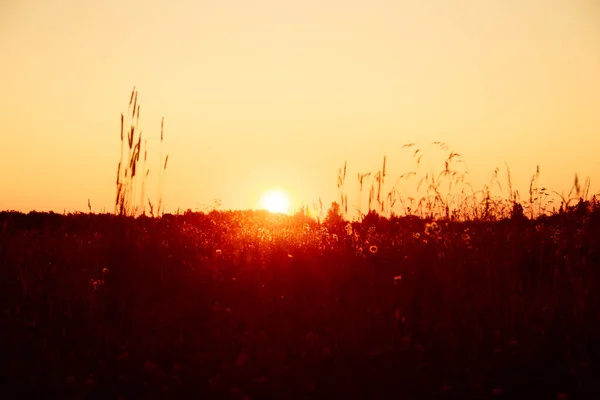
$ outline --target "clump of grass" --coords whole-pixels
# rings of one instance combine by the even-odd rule
[[[337,187],[340,192],[340,201],[341,207],[343,211],[344,217],[347,213],[348,209],[348,199],[344,189],[346,177],[347,169],[347,161],[345,161],[343,169],[341,167],[338,171]]]
[[[573,185],[568,194],[560,193],[553,191],[553,193],[559,196],[561,200],[560,210],[563,211],[570,208],[572,202],[579,202],[579,204],[589,202],[590,200],[589,195],[589,191],[591,182],[589,177],[586,178],[582,186],[577,173],[576,175],[575,173]]]
[[[125,216],[146,215],[146,184],[150,171],[147,167],[147,140],[142,141],[143,134],[140,128],[140,105],[138,101],[138,90],[134,87],[131,92],[127,114],[121,113],[120,122],[120,136],[121,144],[120,159],[118,164],[116,181],[115,214]],[[163,194],[163,182],[168,160],[168,155],[163,159],[161,149],[159,175],[158,200],[156,211],[157,216],[164,213]],[[164,118],[162,118],[161,124],[160,143],[162,148],[164,136]],[[154,205],[148,197],[149,213],[155,217]],[[143,153],[142,165],[139,165],[142,152]]]
[[[386,179],[388,175],[388,157],[384,155],[381,169],[376,172],[358,173],[359,192],[358,203],[355,207],[361,217],[365,216],[362,209],[363,191],[367,188],[368,194],[367,213],[377,212],[383,215],[387,214],[391,216],[399,214],[444,217],[449,218],[451,209],[460,209],[461,204],[457,200],[456,188],[462,185],[462,197],[469,197],[473,194],[465,195],[465,186],[468,186],[466,171],[460,169],[456,165],[463,162],[459,154],[451,150],[445,143],[439,142],[431,143],[447,153],[444,163],[444,169],[438,175],[432,171],[419,174],[424,154],[423,150],[410,143],[403,145],[401,149],[407,149],[412,152],[412,158],[415,163],[415,170],[404,173],[399,176],[391,187],[386,187]],[[403,183],[418,178],[416,186],[417,192],[422,195],[418,200],[406,191]],[[343,187],[342,183],[341,170],[338,179],[338,188]],[[347,209],[347,195],[345,199]]]
[[[168,153],[164,158],[163,162],[162,146],[164,137],[164,116],[161,120],[161,124],[160,143],[161,147],[160,160],[159,176],[158,197],[158,207],[157,209],[159,213],[164,213],[164,208],[163,199],[164,201],[163,193],[164,175],[167,168],[168,160],[169,158]]]
[[[358,186],[358,203],[353,205],[360,219],[373,212],[389,217],[402,215],[433,219],[485,221],[495,221],[507,218],[521,218],[527,216],[530,220],[558,211],[552,205],[555,200],[548,189],[539,185],[540,171],[539,165],[530,181],[528,198],[521,203],[519,192],[513,188],[510,169],[506,164],[506,184],[504,184],[500,168],[495,169],[489,182],[479,190],[475,190],[470,181],[466,165],[461,155],[442,142],[432,142],[432,146],[443,153],[443,165],[440,173],[433,170],[424,170],[423,163],[426,153],[412,142],[400,147],[409,151],[415,164],[413,169],[400,175],[391,187],[386,187],[388,157],[384,156],[381,170],[357,174]],[[584,202],[588,200],[590,183],[589,178],[582,184],[576,174],[573,186],[568,195],[552,192],[562,199],[561,209],[567,208],[575,201]],[[340,192],[341,212],[346,216],[349,204],[346,188],[347,161],[338,172],[337,186]],[[366,214],[363,208],[364,191],[368,191],[368,200]],[[415,183],[416,189],[410,193],[406,189],[409,182]]]

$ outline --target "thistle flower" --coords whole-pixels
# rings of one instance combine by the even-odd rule
[[[351,224],[347,224],[345,228],[347,235],[350,236],[352,235],[353,231]]]
[[[441,232],[441,228],[435,221],[431,223],[426,223],[425,228],[425,234],[429,236],[432,235],[439,235]]]

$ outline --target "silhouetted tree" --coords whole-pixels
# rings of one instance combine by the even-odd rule
[[[341,229],[345,226],[346,222],[343,217],[341,211],[340,206],[337,202],[333,202],[324,220],[324,225],[328,227],[331,230],[337,230]]]

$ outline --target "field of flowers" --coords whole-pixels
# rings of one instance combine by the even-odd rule
[[[230,399],[299,398],[451,398],[458,399],[525,398],[553,399],[600,398],[600,205],[593,200],[548,217],[463,222],[402,217],[383,218],[372,212],[361,222],[348,223],[332,212],[321,223],[298,215],[292,217],[261,212],[224,212],[169,214],[159,218],[82,214],[0,213],[0,379],[6,398],[226,398]]]

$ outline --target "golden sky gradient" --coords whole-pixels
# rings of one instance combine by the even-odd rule
[[[339,0],[240,0],[168,1],[146,0],[4,0],[0,2],[0,168],[0,209],[86,211],[89,197],[94,211],[113,210],[116,168],[119,157],[119,114],[125,111],[134,84],[140,92],[142,130],[149,143],[151,167],[149,196],[155,199],[161,116],[165,117],[164,151],[170,154],[164,189],[167,210],[201,208],[219,197],[224,208],[255,208],[262,192],[278,186],[289,191],[294,206],[321,198],[327,203],[337,198],[337,171],[347,159],[349,180],[354,183],[358,172],[377,171],[387,154],[389,180],[407,171],[410,154],[400,147],[411,142],[421,145],[441,140],[463,156],[475,187],[488,182],[495,168],[510,165],[514,187],[526,193],[530,178],[540,164],[542,185],[558,191],[569,189],[575,172],[592,179],[592,193],[600,187],[600,3],[596,0],[431,0],[427,1]],[[350,204],[357,188],[348,187]],[[439,173],[444,164],[432,167]]]

